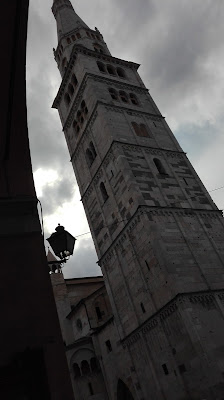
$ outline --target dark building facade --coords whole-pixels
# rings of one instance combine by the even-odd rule
[[[69,377],[61,334],[49,275],[40,223],[37,208],[37,200],[33,180],[30,156],[27,124],[26,101],[26,82],[25,77],[27,24],[29,0],[14,0],[1,4],[0,27],[0,33],[3,38],[2,45],[2,61],[0,69],[2,78],[1,90],[0,170],[0,237],[1,271],[0,294],[1,306],[0,353],[0,399],[10,400],[39,399],[45,400],[73,399],[72,389]]]

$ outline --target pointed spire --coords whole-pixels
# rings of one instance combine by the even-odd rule
[[[54,0],[52,8],[52,11],[55,17],[57,24],[58,38],[59,40],[65,35],[69,32],[70,32],[80,27],[83,27],[88,28],[88,27],[85,23],[76,13],[70,1],[68,0]]]

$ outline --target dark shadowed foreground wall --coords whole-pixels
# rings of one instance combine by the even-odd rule
[[[1,47],[1,105],[0,109],[1,119],[0,142],[0,247],[1,269],[0,290],[1,312],[0,347],[0,393],[2,398],[7,399],[15,398],[20,399],[28,398],[37,399],[73,399],[63,345],[50,282],[40,225],[37,210],[37,202],[33,180],[30,156],[27,125],[25,69],[28,8],[29,0],[10,0],[1,5],[0,23]]]

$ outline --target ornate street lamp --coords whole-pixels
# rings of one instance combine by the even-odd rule
[[[47,240],[52,248],[56,256],[60,258],[59,264],[64,263],[69,259],[70,255],[73,255],[73,252],[76,239],[59,224],[57,228],[54,230],[56,230]],[[57,262],[51,262],[55,264]]]

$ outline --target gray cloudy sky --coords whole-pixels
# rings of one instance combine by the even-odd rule
[[[205,185],[209,191],[218,187],[224,186],[224,168],[223,159],[224,137],[223,133],[224,57],[224,0],[71,0],[75,10],[90,28],[98,27],[114,56],[142,64],[139,72],[154,99]],[[28,33],[27,84],[29,130],[33,167],[37,193],[43,207],[45,234],[47,238],[60,221],[73,235],[77,236],[89,231],[76,182],[71,166],[57,111],[50,108],[61,81],[53,55],[53,47],[57,47],[56,25],[51,9],[53,0],[30,0],[29,28]],[[84,235],[78,239],[74,255],[64,269],[65,277],[87,276],[101,274],[96,263],[97,259],[90,235]],[[210,193],[220,209],[224,209],[224,188]]]

